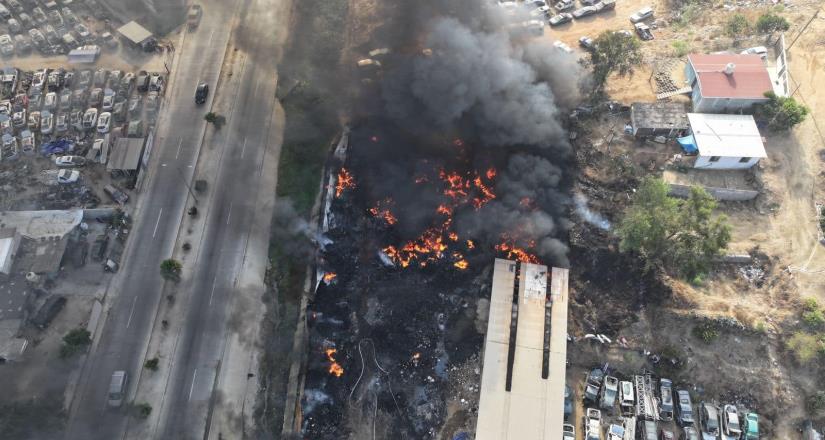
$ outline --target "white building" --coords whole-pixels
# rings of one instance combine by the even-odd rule
[[[752,116],[746,115],[705,114],[689,113],[690,135],[678,140],[686,152],[696,154],[694,168],[707,169],[747,169],[758,163],[760,159],[767,157],[762,138]]]
[[[699,113],[719,113],[748,111],[755,105],[767,102],[766,92],[773,91],[782,97],[785,93],[781,87],[774,87],[769,71],[760,55],[724,54],[690,54],[685,72],[689,86],[692,87],[692,111]]]

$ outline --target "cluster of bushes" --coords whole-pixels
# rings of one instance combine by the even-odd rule
[[[789,22],[783,17],[771,12],[760,15],[754,26],[744,14],[738,13],[732,15],[725,24],[725,33],[729,36],[735,38],[744,36],[753,33],[754,30],[761,34],[768,34],[786,31],[790,28]]]
[[[816,360],[825,355],[825,336],[822,332],[825,327],[825,313],[816,299],[812,297],[804,298],[802,303],[801,318],[804,328],[794,333],[786,342],[786,346],[793,354],[796,360],[801,364],[807,364]]]

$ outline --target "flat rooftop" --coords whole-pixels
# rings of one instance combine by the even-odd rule
[[[490,312],[484,350],[479,411],[476,433],[476,440],[518,439],[523,440],[560,438],[563,421],[563,408],[566,367],[567,307],[567,269],[553,268],[550,274],[546,266],[496,259],[491,292]],[[516,319],[515,332],[511,335],[512,319]],[[518,305],[518,314],[514,313],[514,298]],[[545,344],[545,334],[549,330],[549,344]],[[548,274],[550,278],[550,291],[548,296]]]

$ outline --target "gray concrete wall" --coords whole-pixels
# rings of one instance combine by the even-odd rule
[[[713,187],[703,187],[716,199],[722,201],[744,201],[751,200],[757,197],[760,192],[753,190],[733,189]],[[669,183],[670,189],[670,194],[673,196],[687,198],[690,193],[691,186],[672,183]]]

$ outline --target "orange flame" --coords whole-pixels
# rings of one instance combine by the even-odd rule
[[[495,249],[500,252],[505,253],[508,259],[514,259],[521,262],[538,264],[539,260],[538,257],[530,253],[525,249],[515,246],[511,243],[503,242],[496,245]]]
[[[392,225],[397,224],[398,220],[386,206],[392,203],[392,199],[389,198],[379,202],[375,207],[369,209],[369,211],[374,217],[378,217],[382,218],[388,225]]]
[[[354,178],[350,172],[345,168],[342,167],[339,171],[336,186],[336,197],[340,197],[346,189],[355,188],[355,183]]]
[[[473,249],[475,248],[475,244],[474,244],[473,240],[467,240],[466,242],[467,248],[472,250]]]
[[[459,268],[457,269],[463,270],[467,269],[469,267],[469,263],[465,260],[462,259],[454,263],[454,267]]]
[[[337,278],[337,274],[333,272],[327,272],[323,277],[323,281],[328,284]]]
[[[329,374],[331,374],[337,377],[341,377],[344,373],[343,367],[335,360],[334,356],[338,351],[334,348],[327,348],[325,351],[327,359],[330,363],[328,370]]]
[[[449,235],[449,239],[452,241],[458,241],[459,238],[457,233],[454,232],[450,232]]]

